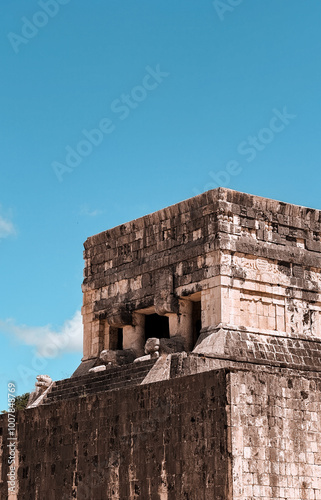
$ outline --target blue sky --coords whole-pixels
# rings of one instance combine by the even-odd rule
[[[47,373],[55,379],[68,377],[81,360],[82,244],[88,236],[141,216],[220,185],[242,191],[321,209],[319,193],[321,174],[320,132],[321,100],[321,38],[320,31],[321,5],[317,3],[244,0],[152,0],[93,1],[77,0],[17,0],[0,4],[1,65],[0,96],[1,122],[0,220],[0,312],[1,380],[0,409],[6,406],[6,383],[12,380],[17,383],[17,394],[32,390],[37,373]]]

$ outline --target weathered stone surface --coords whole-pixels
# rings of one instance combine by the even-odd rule
[[[149,354],[139,357],[134,360],[134,363],[139,363],[143,361],[146,361],[159,358],[159,351],[155,352],[151,355],[152,354]]]
[[[177,335],[170,338],[169,339],[163,338],[160,339],[160,353],[163,354],[168,353],[181,352],[185,351],[186,347],[184,339],[182,337]]]
[[[196,353],[223,359],[228,359],[243,362],[252,362],[267,365],[295,367],[299,369],[310,369],[316,371],[321,371],[321,341],[317,339],[307,342],[306,339],[298,338],[290,338],[279,335],[270,335],[255,333],[251,333],[243,330],[227,330],[221,328],[214,332],[201,335],[193,352]]]
[[[153,357],[155,353],[163,354],[167,354],[177,352],[183,352],[186,348],[184,339],[180,336],[175,336],[168,339],[164,338],[150,338],[146,341],[145,348],[145,354],[149,354]]]
[[[319,417],[321,410],[321,375],[287,369],[256,367],[249,369],[221,369],[144,385],[139,387],[98,393],[20,412],[17,421],[21,462],[19,466],[19,499],[36,499],[36,490],[40,498],[78,499],[83,500],[92,499],[151,500],[164,497],[170,500],[213,498],[217,500],[254,498],[276,500],[291,498],[296,500],[320,496],[320,465],[321,447]],[[0,485],[0,498],[5,498],[7,463],[7,416],[0,416],[0,436],[4,459]]]
[[[30,395],[28,401],[27,408],[29,408],[37,406],[41,403],[43,399],[52,386],[53,382],[50,376],[48,375],[38,375],[36,378],[35,389]]]
[[[229,454],[227,448],[226,373],[222,371],[196,375],[187,378],[153,384],[153,390],[147,385],[90,395],[85,398],[77,398],[20,412],[17,423],[21,461],[19,467],[19,500],[51,499],[68,500],[75,498],[82,500],[119,500],[168,498],[168,500],[197,500],[201,495],[220,500],[227,499]],[[0,421],[0,439],[7,443],[6,416],[1,416]],[[4,464],[0,486],[0,498],[5,498],[5,484],[7,468]]]
[[[96,365],[99,360],[95,358],[94,359],[90,359],[82,362],[72,375],[72,377],[77,377],[87,375],[90,369]]]
[[[155,363],[155,359],[119,366],[106,365],[106,369],[100,372],[92,372],[80,377],[75,377],[55,382],[50,393],[43,404],[52,404],[67,399],[71,399],[79,397],[85,397],[89,394],[110,391],[116,389],[139,385],[145,378]]]
[[[151,337],[146,342],[144,349],[145,353],[148,354],[152,355],[160,350],[160,339]]]
[[[321,218],[320,211],[219,188],[155,213],[88,238],[85,244],[85,266],[83,319],[85,332],[84,359],[95,357],[97,343],[108,350],[109,337],[104,333],[109,325],[124,326],[124,340],[127,349],[133,344],[137,355],[141,355],[144,342],[144,315],[152,312],[169,317],[170,337],[178,335],[184,337],[187,351],[192,350],[195,345],[195,323],[193,319],[193,303],[201,301],[201,326],[204,333],[218,327],[244,327],[250,332],[273,334],[280,333],[286,337],[321,338]],[[132,313],[141,318],[139,330],[132,325]]]
[[[119,366],[127,364],[132,363],[136,357],[134,352],[132,350],[128,349],[129,350],[114,350],[116,351],[108,350],[103,350],[100,354],[100,360],[107,364],[115,366]]]
[[[159,357],[159,358],[146,376],[140,384],[148,384],[164,380],[169,380],[171,377],[171,369],[172,355],[163,355]],[[196,370],[193,372],[196,373]]]
[[[85,278],[83,286],[84,356],[82,363],[71,379],[55,382],[41,406],[20,413],[17,420],[19,465],[18,469],[19,499],[157,500],[261,500],[321,500],[321,212],[220,188],[89,238],[85,244]],[[0,440],[3,463],[0,486],[0,498],[6,498],[8,424],[6,415],[0,417]],[[103,349],[106,355],[104,372],[87,373],[101,363],[99,356]],[[139,362],[129,363],[124,352],[137,356]],[[148,359],[143,359],[144,345]]]
[[[94,367],[90,369],[89,368],[89,373],[96,373],[101,372],[106,370],[106,365],[99,365],[95,367]]]
[[[230,373],[228,392],[228,404],[227,409],[229,430],[231,437],[228,450],[231,454],[233,462],[232,488],[233,494],[232,498],[279,499],[285,498],[298,500],[318,498],[321,494],[320,452],[321,448],[320,429],[321,401],[321,377],[286,370],[281,373],[270,372],[240,371]]]

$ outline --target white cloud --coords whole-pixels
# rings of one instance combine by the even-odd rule
[[[102,214],[103,212],[103,211],[99,209],[91,210],[87,204],[85,204],[80,208],[79,215],[86,216],[94,217]]]
[[[62,354],[69,352],[82,352],[83,336],[83,331],[82,320],[80,311],[76,311],[75,315],[70,319],[66,321],[58,331],[55,330],[49,325],[41,327],[31,327],[24,325],[15,325],[12,320],[0,321],[0,330],[15,337],[15,339],[27,345],[36,347],[36,354],[41,357],[48,358],[54,358]]]
[[[0,238],[5,238],[11,235],[14,235],[16,231],[15,230],[13,223],[10,220],[6,219],[0,215]]]

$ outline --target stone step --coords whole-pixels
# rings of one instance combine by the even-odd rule
[[[115,381],[119,379],[124,379],[124,380],[136,377],[146,373],[152,368],[153,364],[135,369],[133,368],[129,369],[121,370],[116,373],[99,372],[96,374],[94,373],[89,376],[84,377],[76,382],[71,379],[66,380],[65,383],[55,384],[52,390],[52,392],[69,389],[76,387],[81,387],[88,384],[97,383],[101,382],[108,383],[111,381]]]
[[[82,388],[78,390],[74,390],[65,394],[60,393],[47,397],[43,404],[50,404],[69,399],[88,395],[89,394],[93,394],[101,392],[106,392],[112,390],[139,385],[143,379],[138,379],[131,381],[126,382],[128,383],[118,382],[114,383],[107,386],[102,387]]]
[[[135,386],[141,383],[142,379],[138,379],[133,381],[128,381],[127,383],[121,382],[111,384],[108,386],[101,387],[83,388],[76,390],[70,391],[65,394],[61,393],[58,393],[50,397],[48,396],[44,403],[45,404],[51,404],[59,401],[88,395],[89,394],[95,394],[101,392],[105,392],[126,387]]]
[[[134,373],[138,371],[144,370],[149,370],[154,364],[156,360],[148,360],[137,363],[133,363],[119,367],[107,367],[106,371],[88,374],[80,377],[76,377],[62,380],[55,382],[55,387],[59,388],[62,386],[73,386],[78,384],[82,385],[88,381],[112,378],[120,374],[125,374],[128,372]]]
[[[86,395],[98,392],[102,392],[124,387],[140,384],[154,365],[155,360],[149,360],[139,363],[134,363],[122,367],[112,368],[102,372],[94,373],[81,377],[67,379],[56,382],[51,391],[42,404],[51,404],[58,401]]]
[[[127,382],[139,380],[143,379],[149,371],[147,371],[137,373],[135,376],[129,374],[126,376],[120,376],[113,379],[107,380],[97,380],[89,382],[89,381],[85,384],[71,386],[58,389],[54,390],[55,388],[50,392],[50,398],[58,394],[67,394],[71,391],[82,390],[88,390],[94,388],[102,388],[102,390],[114,384],[126,384]]]
[[[153,365],[149,365],[149,366],[120,370],[116,373],[111,374],[104,372],[95,373],[91,374],[93,376],[86,377],[76,382],[71,379],[66,380],[65,383],[54,386],[52,392],[64,390],[68,390],[72,388],[85,386],[89,384],[94,384],[103,383],[107,384],[119,380],[130,380],[131,378],[135,378],[142,375],[146,373],[150,370]]]

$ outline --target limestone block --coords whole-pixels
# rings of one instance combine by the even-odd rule
[[[201,354],[212,354],[221,355],[225,353],[226,334],[225,330],[219,329],[218,331],[207,333],[201,333],[199,338],[193,351],[193,352]]]
[[[159,358],[159,352],[156,352],[152,354],[148,354],[135,359],[134,362],[135,363],[149,360]]]
[[[164,315],[168,313],[178,313],[178,304],[177,300],[174,295],[173,290],[173,274],[171,269],[165,267],[165,268],[160,271],[156,272],[154,280],[155,284],[155,289],[154,300],[155,312],[160,315]]]
[[[185,343],[185,347],[187,350],[191,350],[193,346],[193,326],[192,317],[193,305],[192,301],[188,300],[179,300],[179,314],[173,314],[169,315],[169,327],[171,336],[178,336],[183,338]]]
[[[132,316],[131,314],[126,307],[122,304],[114,304],[108,309],[107,314],[107,318],[109,326],[122,327],[133,324],[132,323]]]
[[[136,354],[136,356],[140,356],[144,354],[145,330],[145,315],[137,313],[133,313],[132,320],[132,325],[126,326],[123,329],[123,348],[133,350]]]
[[[202,323],[203,327],[207,327],[217,325],[222,322],[222,305],[221,288],[219,287],[207,289],[202,291],[201,295],[202,307]]]
[[[94,357],[98,357],[101,350],[103,349],[104,345],[104,321],[100,319],[97,319],[91,323],[92,327],[91,332],[91,356]]]
[[[94,367],[90,369],[89,368],[89,373],[94,373],[101,372],[106,370],[106,365],[101,365],[99,366]]]
[[[141,383],[141,385],[148,384],[162,380],[167,380],[170,378],[171,358],[171,354],[167,355],[163,355],[159,357],[155,364]]]
[[[83,359],[87,359],[91,357],[92,339],[92,323],[91,318],[88,318],[88,315],[84,315],[86,316],[83,316]]]

